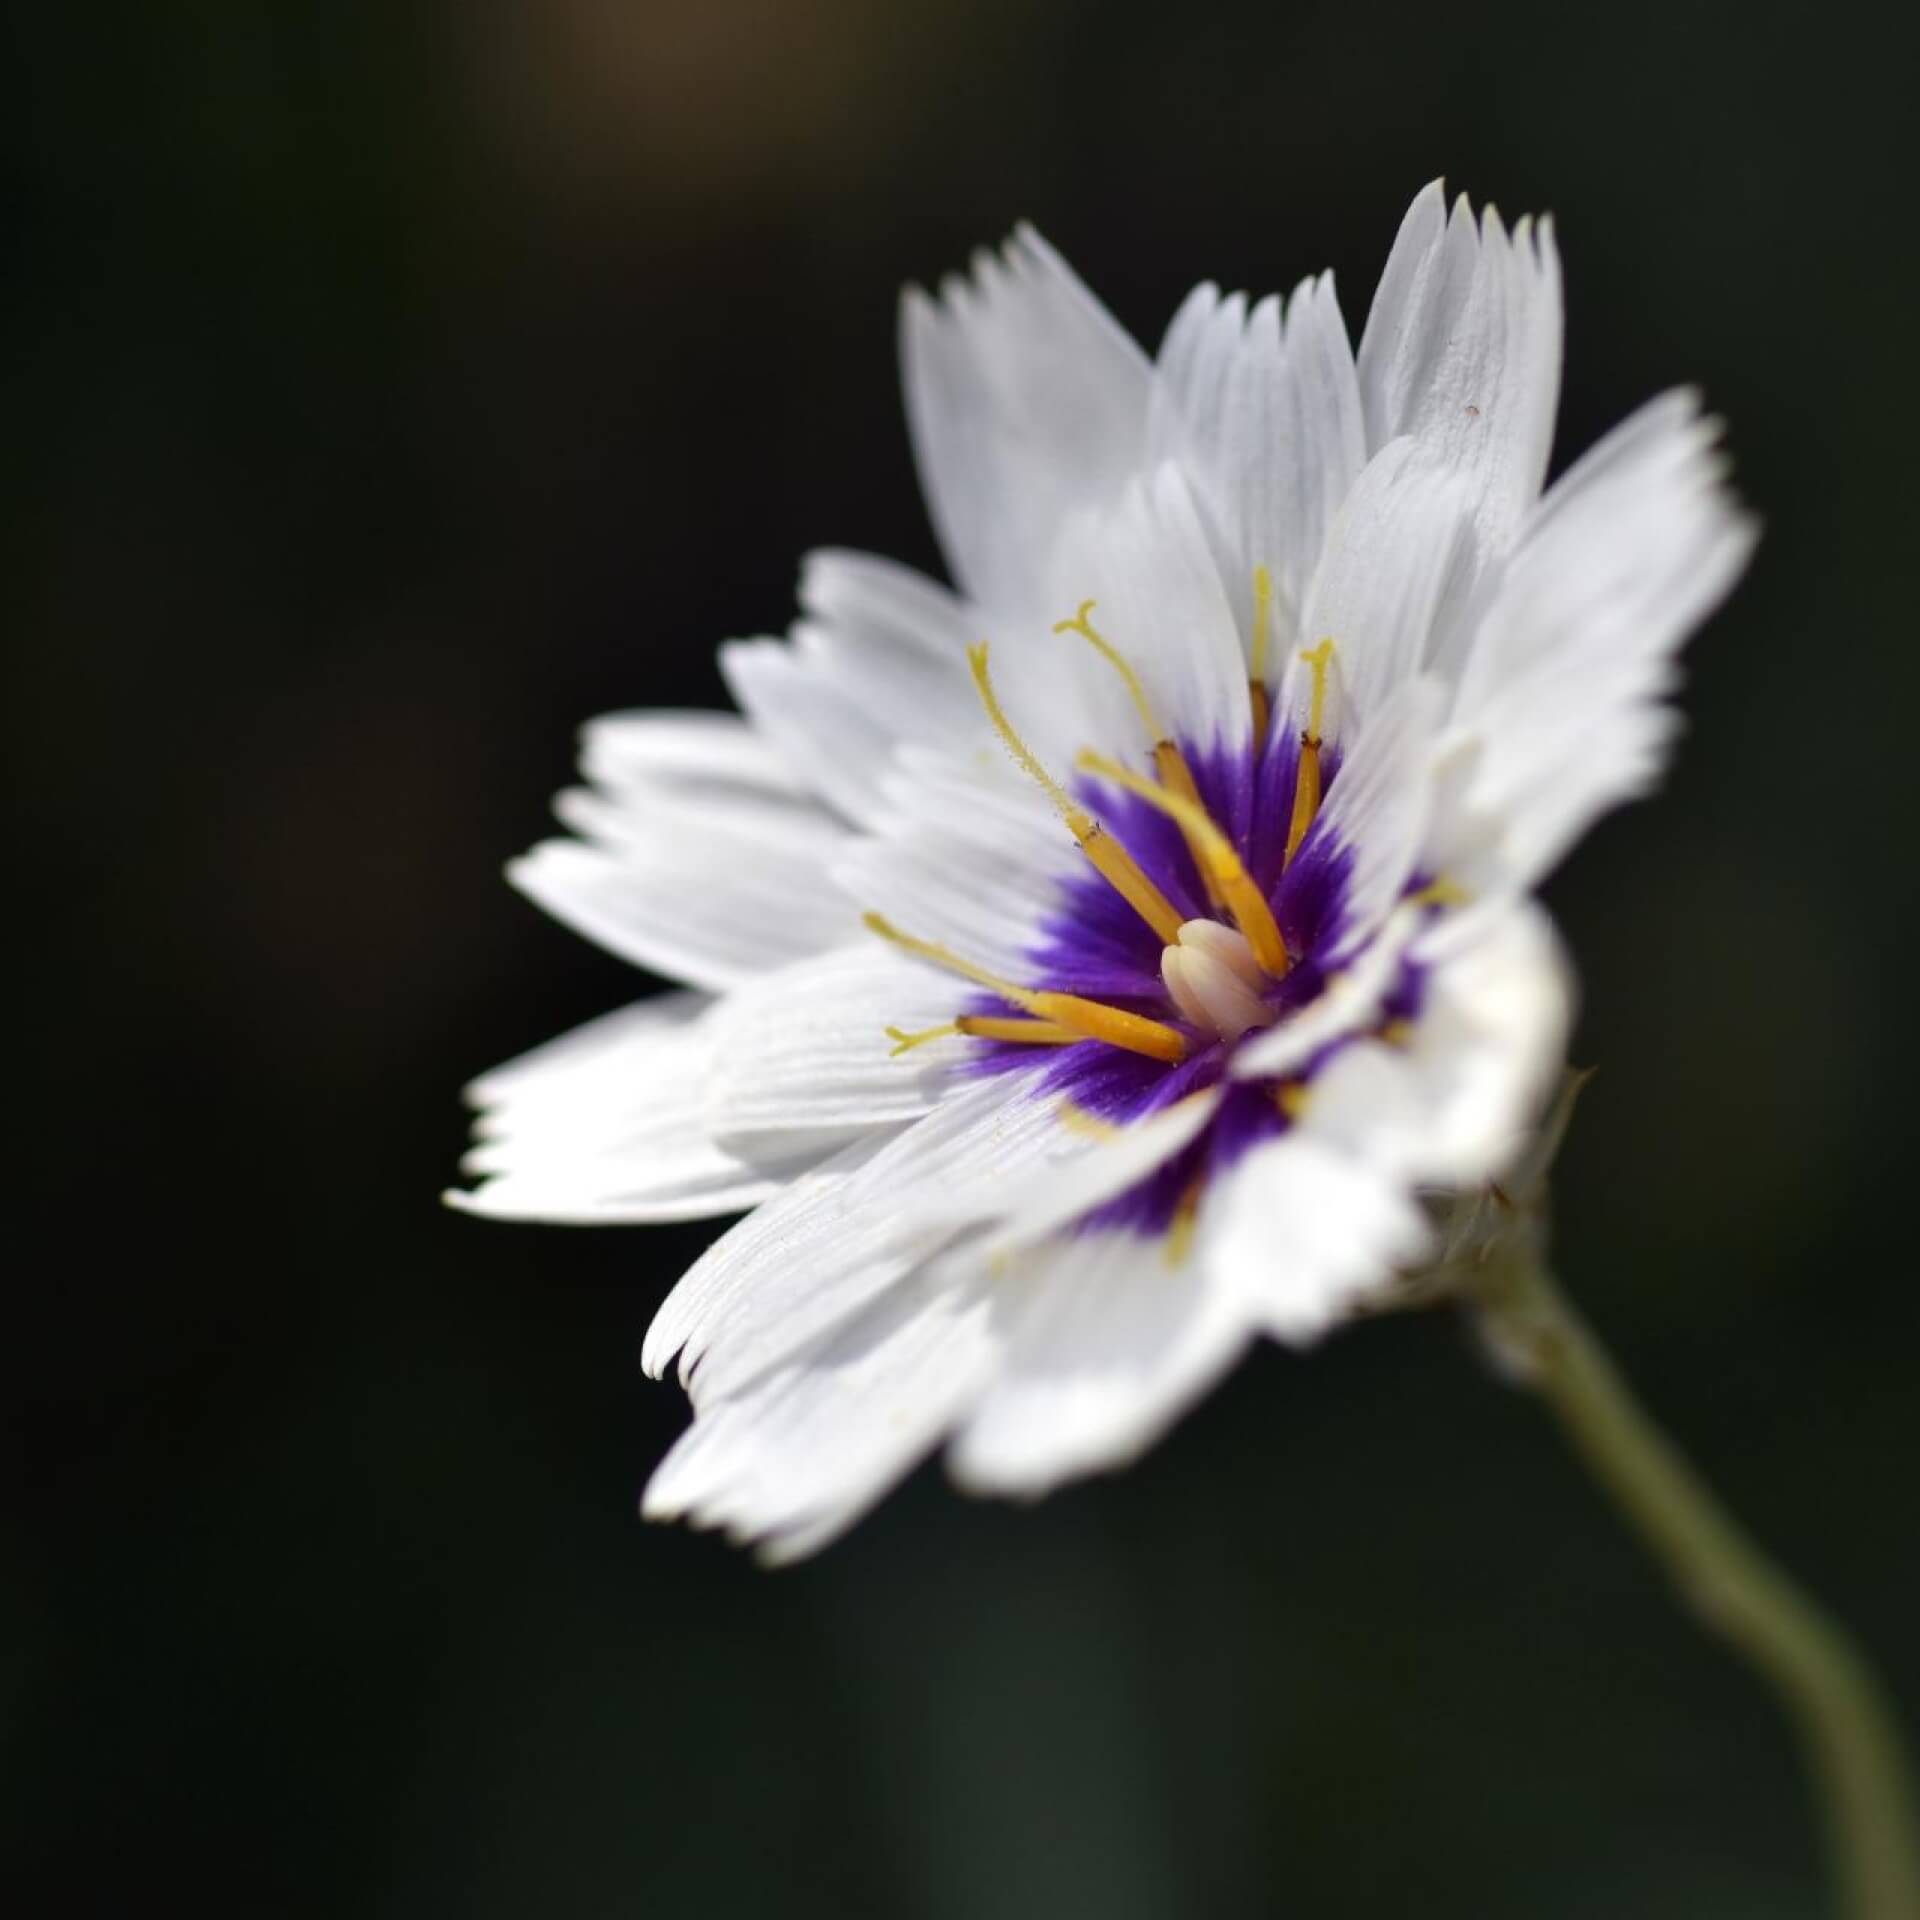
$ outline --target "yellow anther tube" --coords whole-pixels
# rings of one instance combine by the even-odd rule
[[[1274,589],[1271,572],[1264,564],[1253,568],[1254,613],[1250,655],[1249,691],[1252,708],[1255,746],[1265,739],[1270,719],[1270,704],[1266,683],[1267,657],[1271,649]]]
[[[1000,978],[941,945],[905,934],[876,912],[863,915],[864,923],[871,931],[895,945],[978,984],[1044,1024],[1064,1029],[1074,1037],[1093,1038],[1170,1064],[1183,1060],[1188,1052],[1188,1039],[1176,1027],[1075,995],[1024,988]]]
[[[1313,680],[1308,721],[1301,735],[1301,754],[1283,863],[1290,864],[1316,817],[1322,794],[1321,750],[1326,693],[1335,644],[1329,637],[1299,657],[1312,671]]]
[[[1284,975],[1291,964],[1281,932],[1266,901],[1229,840],[1202,807],[1088,749],[1077,757],[1076,766],[1138,794],[1178,823],[1194,851],[1196,860],[1239,926],[1261,967],[1275,979]]]
[[[1016,764],[1042,787],[1090,862],[1166,944],[1174,944],[1183,918],[1124,848],[1054,780],[1014,728],[1000,704],[989,673],[987,644],[983,643],[968,648],[968,658],[975,685],[992,726]]]
[[[930,1028],[911,1032],[890,1024],[884,1030],[886,1037],[896,1043],[890,1051],[890,1057],[897,1058],[916,1048],[943,1037],[957,1036],[961,1030],[957,1021],[949,1021]]]
[[[1271,571],[1264,565],[1256,565],[1253,571],[1254,610],[1250,665],[1250,674],[1253,681],[1264,687],[1267,667],[1267,656],[1271,648],[1272,618],[1274,592]]]
[[[1038,1045],[1055,1045],[1075,1043],[1086,1036],[1058,1022],[1038,1019],[966,1015],[958,1018],[954,1024],[961,1034],[972,1037]]]
[[[1153,756],[1156,773],[1162,785],[1197,806],[1202,805],[1196,781],[1180,747],[1164,733],[1135,668],[1091,623],[1090,615],[1096,601],[1084,600],[1072,618],[1054,623],[1054,634],[1076,633],[1084,637],[1121,676],[1148,737],[1154,741]],[[1222,905],[1210,878],[1206,881],[1211,905]]]
[[[931,1028],[910,1032],[893,1025],[885,1028],[886,1036],[895,1042],[890,1057],[897,1057],[942,1037],[963,1036],[1037,1045],[1073,1044],[1086,1036],[1057,1023],[1027,1018],[965,1015]]]
[[[1162,741],[1154,749],[1154,764],[1161,786],[1190,805],[1204,814],[1205,808],[1189,765],[1177,745],[1169,741]],[[1198,866],[1209,903],[1216,908],[1224,906],[1225,902],[1211,867],[1182,820],[1177,820]]]

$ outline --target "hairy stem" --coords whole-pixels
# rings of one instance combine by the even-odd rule
[[[1896,1730],[1866,1662],[1845,1634],[1754,1544],[1641,1406],[1610,1359],[1545,1269],[1538,1236],[1520,1224],[1489,1250],[1469,1289],[1498,1355],[1550,1406],[1593,1475],[1658,1557],[1701,1622],[1735,1648],[1778,1694],[1800,1728],[1825,1815],[1834,1869],[1851,1920],[1920,1920],[1920,1862],[1909,1782]]]

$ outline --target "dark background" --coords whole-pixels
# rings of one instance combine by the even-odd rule
[[[1689,739],[1667,794],[1599,830],[1551,890],[1586,977],[1579,1058],[1602,1066],[1563,1166],[1563,1269],[1630,1370],[1742,1513],[1864,1635],[1913,1721],[1920,1705],[1915,1296],[1903,1126],[1920,1062],[1909,1018],[1915,815],[1913,37],[1860,6],[1180,4],[734,0],[15,8],[3,375],[10,487],[7,766],[26,832],[14,869],[13,1297],[0,1669],[6,1886],[49,1886],[25,1911],[528,1916],[1799,1916],[1823,1908],[1817,1845],[1786,1727],[1750,1679],[1688,1625],[1531,1404],[1496,1385],[1449,1317],[1359,1328],[1306,1361],[1263,1351],[1139,1469],[1024,1510],[962,1502],[930,1471],[822,1561],[773,1577],[714,1541],[637,1523],[636,1490],[685,1417],[679,1393],[638,1376],[643,1325],[709,1228],[576,1232],[478,1224],[437,1206],[463,1142],[462,1080],[634,992],[634,980],[501,885],[501,861],[540,835],[582,718],[621,705],[718,702],[714,643],[785,623],[798,555],[828,541],[934,561],[907,460],[891,358],[894,295],[1030,215],[1149,342],[1196,278],[1269,289],[1332,263],[1356,333],[1404,202],[1430,176],[1560,220],[1571,306],[1562,458],[1663,384],[1698,379],[1731,420],[1742,486],[1769,526],[1751,578],[1695,651]]]

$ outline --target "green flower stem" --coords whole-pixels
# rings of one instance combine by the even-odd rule
[[[1613,1363],[1545,1269],[1538,1232],[1518,1220],[1489,1250],[1468,1288],[1500,1357],[1551,1407],[1593,1475],[1659,1558],[1702,1623],[1737,1649],[1775,1690],[1798,1723],[1824,1809],[1836,1878],[1852,1920],[1920,1920],[1920,1853],[1900,1739],[1869,1668],[1845,1634],[1753,1543],[1640,1405]]]

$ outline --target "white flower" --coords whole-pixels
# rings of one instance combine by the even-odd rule
[[[1542,493],[1561,366],[1561,285],[1550,227],[1447,208],[1438,183],[1413,202],[1354,355],[1328,276],[1257,304],[1198,288],[1151,364],[1031,230],[902,313],[905,395],[920,472],[958,590],[845,551],[810,556],[793,633],[722,650],[742,717],[643,712],[593,722],[564,826],[511,870],[525,894],[614,953],[685,982],[481,1079],[471,1212],[560,1221],[663,1221],[749,1210],[685,1275],[649,1331],[643,1362],[658,1375],[676,1355],[696,1416],[647,1489],[645,1511],[715,1526],[787,1559],[835,1536],[939,1442],[964,1487],[1024,1496],[1137,1455],[1259,1335],[1311,1341],[1432,1251],[1424,1194],[1494,1181],[1520,1148],[1563,1058],[1571,988],[1554,936],[1529,890],[1597,815],[1652,783],[1671,739],[1675,649],[1738,575],[1753,535],[1724,493],[1715,429],[1685,392],[1648,405]]]

